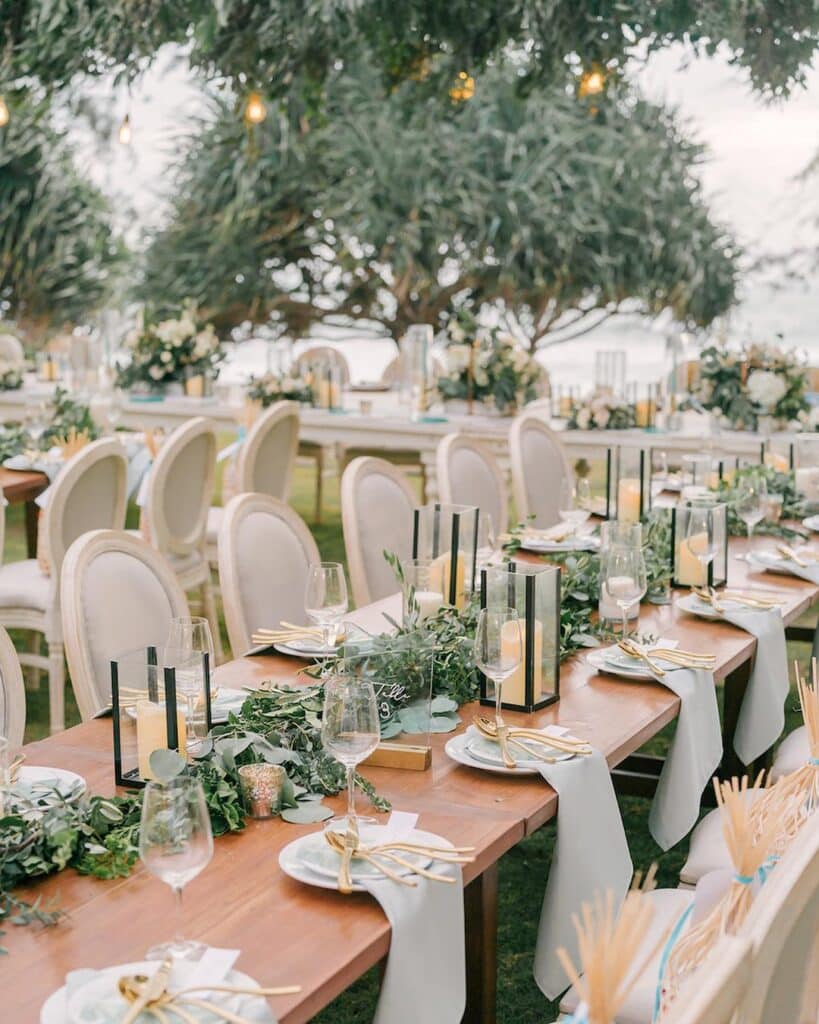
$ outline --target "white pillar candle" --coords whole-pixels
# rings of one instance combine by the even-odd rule
[[[150,767],[150,756],[156,749],[168,749],[166,713],[166,705],[144,700],[136,703],[136,721],[138,762],[139,774],[142,779],[149,780],[153,779]],[[184,712],[177,707],[178,752],[184,757],[187,753],[186,742],[186,721]]]
[[[639,522],[641,518],[640,499],[640,480],[635,478],[624,478],[619,481],[617,501],[617,519],[622,522]]]
[[[676,570],[676,582],[682,585],[693,586],[702,586],[708,583],[707,566],[702,563],[697,554],[706,551],[707,541],[707,536],[704,532],[681,541],[677,547]]]
[[[439,586],[445,601],[450,602],[451,563],[452,561],[451,552],[447,551],[433,560],[430,569],[430,584],[432,589]],[[462,554],[458,553],[456,560],[455,606],[460,609],[466,606],[465,581],[465,561]]]
[[[422,622],[437,613],[444,603],[444,597],[442,592],[433,590],[424,590],[422,591],[415,591],[415,601],[418,607],[418,621]]]
[[[521,661],[519,667],[502,683],[502,697],[504,702],[512,704],[525,705],[526,700],[525,677],[526,639],[527,635],[526,622],[520,621],[520,629]],[[543,647],[542,624],[536,620],[534,626],[533,696],[536,700],[542,692],[542,671]],[[515,622],[505,622],[502,628],[502,656],[514,656],[518,645],[518,628]]]

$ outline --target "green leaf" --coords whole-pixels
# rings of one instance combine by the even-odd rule
[[[322,804],[314,802],[306,802],[292,808],[286,808],[281,811],[281,818],[289,823],[298,824],[310,824],[320,822],[332,817],[333,811]]]
[[[168,782],[179,776],[185,770],[186,761],[176,750],[158,749],[151,753],[149,762],[152,775],[157,781]]]

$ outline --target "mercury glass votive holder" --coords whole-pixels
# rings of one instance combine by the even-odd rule
[[[264,763],[241,765],[238,769],[241,791],[245,807],[250,817],[258,819],[266,819],[276,815],[280,805],[284,780],[286,776],[284,768],[279,765]]]

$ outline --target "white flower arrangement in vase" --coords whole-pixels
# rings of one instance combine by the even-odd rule
[[[125,350],[131,359],[118,369],[118,384],[126,389],[141,384],[151,390],[159,390],[168,383],[184,381],[197,376],[211,377],[224,357],[224,349],[212,325],[201,318],[195,304],[189,300],[183,304],[178,316],[152,322],[147,312],[143,310],[141,322],[129,332],[125,339]]]

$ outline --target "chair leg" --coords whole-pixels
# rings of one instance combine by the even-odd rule
[[[65,727],[65,699],[64,695],[65,679],[64,645],[60,642],[48,641],[49,667],[49,696],[50,730],[51,734],[63,731]]]
[[[28,688],[33,691],[39,691],[41,684],[41,673],[39,669],[32,666],[29,670],[29,681]],[[29,646],[29,651],[33,654],[39,655],[41,646],[42,634],[36,631],[32,631]]]
[[[201,596],[203,607],[204,617],[208,620],[213,638],[214,648],[214,653],[217,664],[221,663],[223,659],[223,653],[218,615],[211,581],[209,580],[201,584]]]
[[[323,497],[324,459],[324,449],[320,448],[316,458],[317,475],[316,484],[316,491],[314,517],[314,521],[316,525],[320,525],[321,521]]]

